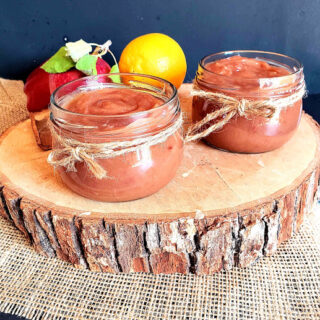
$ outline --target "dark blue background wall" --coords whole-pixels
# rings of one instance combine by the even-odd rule
[[[320,93],[320,0],[167,0],[12,0],[0,0],[0,76],[10,78],[23,79],[34,68],[55,52],[66,36],[71,42],[80,39],[101,43],[110,38],[113,42],[112,49],[118,58],[126,44],[135,37],[149,32],[161,32],[169,35],[178,41],[186,54],[188,65],[187,81],[192,79],[199,59],[208,53],[236,49],[258,49],[288,54],[301,60],[304,64],[309,93]],[[320,95],[310,96],[304,108],[320,120],[319,106]],[[18,319],[17,317],[0,314],[0,319]]]
[[[320,0],[200,0],[196,1],[186,0],[80,0],[37,0],[33,1],[1,0],[0,15],[0,76],[11,78],[25,78],[29,72],[61,46],[65,36],[72,42],[81,38],[86,40],[101,43],[110,38],[113,42],[112,50],[119,57],[126,44],[135,37],[148,32],[160,32],[170,35],[180,43],[186,55],[188,64],[187,80],[191,80],[194,75],[198,60],[206,54],[223,50],[242,49],[256,49],[280,52],[300,59],[304,63],[309,93],[320,93]]]

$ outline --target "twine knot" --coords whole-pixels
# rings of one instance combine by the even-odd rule
[[[76,161],[83,161],[83,159],[84,157],[82,156],[83,152],[83,148],[79,147],[75,147],[77,148],[70,148],[70,152],[71,152]]]
[[[246,101],[245,99],[241,99],[239,102],[238,106],[237,111],[240,116],[245,116],[246,106]]]
[[[172,125],[156,134],[131,140],[107,142],[105,143],[93,143],[83,142],[70,138],[65,137],[63,134],[58,133],[52,124],[50,126],[52,137],[57,146],[52,150],[47,159],[48,163],[55,168],[60,167],[64,167],[66,171],[77,172],[75,165],[77,162],[84,163],[88,169],[97,179],[110,178],[107,174],[105,167],[98,163],[97,159],[108,159],[143,149],[147,147],[165,142],[168,138],[177,132],[182,127],[182,116],[180,115],[174,122]]]
[[[219,130],[225,126],[230,120],[236,116],[244,117],[248,119],[255,115],[269,119],[273,117],[279,109],[289,107],[306,95],[305,83],[304,82],[300,89],[296,92],[286,97],[274,99],[256,100],[240,99],[217,92],[212,92],[201,90],[195,83],[191,92],[191,96],[193,96],[208,99],[222,107],[208,114],[201,120],[195,123],[189,127],[185,136],[185,143],[203,138],[215,131]],[[213,124],[213,120],[217,120]]]

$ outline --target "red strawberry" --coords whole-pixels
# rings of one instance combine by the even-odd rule
[[[97,73],[98,74],[105,74],[110,72],[111,68],[108,63],[103,60],[102,58],[98,58],[97,61],[96,65]]]
[[[27,79],[25,84],[24,91],[27,96],[27,107],[30,112],[40,111],[41,110],[47,108],[50,101],[50,95],[60,86],[66,83],[71,81],[86,76],[80,70],[72,69],[62,73],[48,73],[39,67],[38,67],[29,75]],[[102,59],[98,58],[96,66],[98,75],[99,74],[109,73],[110,69],[109,64]]]
[[[71,70],[61,73],[54,74],[52,73],[48,73],[39,67],[38,67],[29,75],[27,79],[25,84],[24,91],[27,96],[27,107],[30,112],[35,112],[47,108],[50,101],[50,96],[56,88],[70,81],[83,77],[84,75],[83,73],[75,69]]]
[[[98,58],[97,60],[96,67],[98,76],[100,74],[106,74],[110,72],[111,68],[108,63],[103,60],[104,59]],[[112,82],[110,78],[107,76],[105,77],[100,77],[97,81],[101,83],[108,83]]]
[[[85,76],[81,71],[74,69],[61,73],[52,73],[48,74],[49,76],[49,84],[50,94],[52,94],[55,90],[56,89],[66,83],[71,81]]]
[[[27,107],[30,112],[39,111],[47,107],[49,103],[50,94],[49,83],[49,74],[45,71],[39,67],[38,67],[29,75],[27,79],[24,87],[24,91],[27,96]]]

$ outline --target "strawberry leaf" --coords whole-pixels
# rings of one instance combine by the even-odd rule
[[[119,75],[110,75],[109,78],[115,83],[121,83],[121,80]],[[109,73],[111,74],[112,73],[119,73],[119,69],[118,64],[114,64],[116,65],[113,65]]]
[[[86,54],[87,55],[85,55],[79,59],[75,66],[79,71],[81,71],[87,75],[97,75],[96,63],[97,63],[98,56]]]
[[[61,47],[54,55],[41,66],[41,70],[42,69],[49,73],[61,73],[66,71],[72,68],[75,64],[73,60],[69,57],[65,55],[67,52],[65,47]]]

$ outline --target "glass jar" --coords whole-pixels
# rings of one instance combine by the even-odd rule
[[[206,56],[200,61],[195,80],[195,86],[206,92],[218,93],[235,98],[239,101],[244,99],[250,101],[275,100],[288,97],[299,96],[294,102],[277,109],[271,119],[260,115],[255,115],[247,117],[237,114],[220,129],[209,134],[204,139],[208,144],[227,151],[243,153],[259,153],[273,150],[281,146],[290,139],[297,128],[301,117],[302,107],[302,99],[305,84],[302,64],[296,60],[281,54],[259,51],[228,51]],[[270,66],[284,68],[287,74],[279,76],[263,78],[250,76],[246,77],[235,77],[233,73],[228,75],[228,70],[219,73],[209,70],[208,65],[220,60],[226,64],[230,60],[221,60],[237,56],[256,59],[258,63],[266,63]],[[203,119],[206,115],[222,108],[224,104],[213,99],[201,96],[193,96],[192,118],[195,123]],[[225,115],[213,120],[201,129],[203,130],[223,119]]]
[[[156,192],[167,184],[174,177],[183,155],[182,119],[180,106],[176,88],[167,81],[156,77],[144,75],[119,73],[86,77],[67,83],[56,90],[51,97],[51,108],[50,122],[53,139],[53,148],[48,160],[56,169],[65,185],[75,192],[87,198],[103,201],[115,202],[132,200],[148,196]],[[140,93],[150,95],[161,101],[158,106],[148,110],[136,112],[130,107],[122,106],[126,112],[109,114],[89,114],[79,113],[66,109],[67,104],[80,94],[94,91],[97,98],[102,90],[113,90],[120,100],[130,93],[133,97]],[[116,76],[120,76],[121,83],[112,82]],[[100,176],[96,173],[97,165],[100,172]],[[99,103],[104,103],[103,98]],[[105,173],[101,177],[101,171]]]

